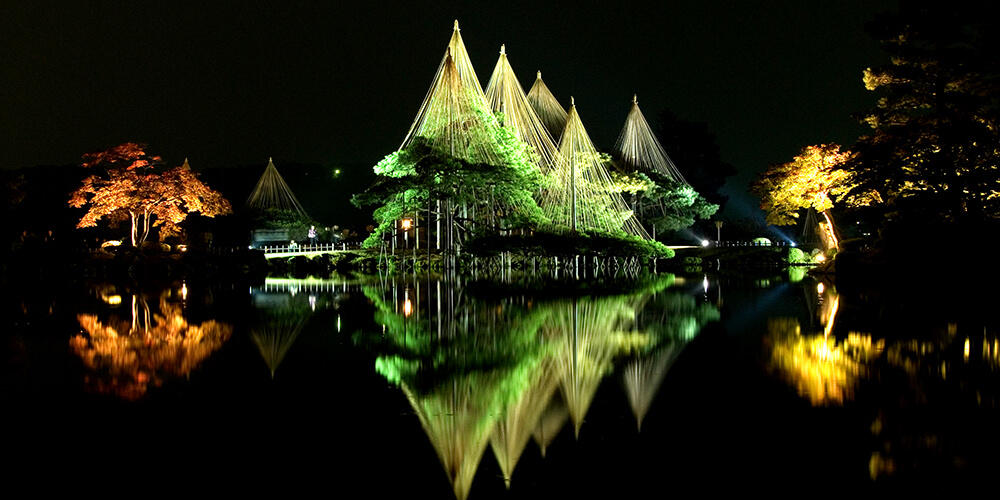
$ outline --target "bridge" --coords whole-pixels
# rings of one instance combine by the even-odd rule
[[[340,253],[351,250],[346,243],[327,243],[325,244],[289,245],[277,246],[261,246],[256,249],[263,251],[266,259],[279,258],[284,258],[300,256],[311,258],[321,255]]]

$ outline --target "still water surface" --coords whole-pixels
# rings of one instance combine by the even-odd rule
[[[272,278],[257,284],[181,282],[147,288],[108,283],[79,283],[6,291],[6,356],[3,391],[12,478],[71,485],[103,476],[118,485],[168,484],[180,489],[211,486],[237,491],[304,489],[351,497],[349,490],[376,497],[418,492],[432,498],[538,497],[569,494],[667,492],[686,486],[782,490],[792,484],[824,484],[824,489],[891,486],[916,482],[987,479],[996,465],[1000,338],[994,324],[947,311],[891,310],[867,292],[842,295],[832,284],[786,275],[755,277],[672,276],[660,274],[592,284],[583,290],[561,282],[455,283],[422,277],[299,279]]]

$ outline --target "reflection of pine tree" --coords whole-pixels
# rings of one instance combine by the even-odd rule
[[[357,337],[377,352],[376,371],[402,388],[436,451],[458,498],[466,497],[486,445],[489,441],[508,485],[532,435],[543,451],[570,417],[577,433],[601,380],[614,369],[614,360],[626,352],[647,352],[673,338],[688,340],[693,334],[690,321],[671,317],[664,332],[638,331],[639,322],[666,318],[637,312],[652,304],[669,309],[667,315],[695,315],[694,325],[701,325],[713,312],[674,297],[661,291],[672,283],[672,277],[664,277],[635,293],[596,298],[588,297],[540,302],[521,298],[482,302],[465,296],[453,301],[449,290],[440,291],[443,314],[422,310],[408,316],[377,288],[369,287],[364,290],[376,307],[376,321],[385,327],[384,334]],[[421,304],[438,303],[430,297]]]

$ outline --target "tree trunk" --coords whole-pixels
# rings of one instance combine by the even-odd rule
[[[828,228],[828,235],[832,241],[832,246],[839,251],[839,241],[836,232],[832,216],[829,210],[822,211],[822,213],[826,221]]]
[[[136,220],[136,216],[134,212],[130,212],[131,224],[131,241],[132,247],[136,247],[136,237],[137,233]]]

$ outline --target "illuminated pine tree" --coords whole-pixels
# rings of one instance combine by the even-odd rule
[[[404,149],[418,137],[433,137],[440,134],[440,129],[445,123],[457,128],[474,116],[473,110],[487,109],[485,96],[470,60],[461,35],[458,21],[455,19],[453,33],[427,93],[410,128],[399,149]],[[453,118],[448,116],[447,112],[460,112]]]
[[[486,90],[486,99],[493,112],[502,114],[504,127],[511,129],[518,138],[533,148],[536,164],[542,169],[546,171],[554,166],[557,153],[557,149],[549,132],[542,123],[529,102],[509,63],[504,46],[501,46],[499,57]]]
[[[646,239],[650,237],[623,200],[605,166],[607,158],[596,150],[581,121],[572,98],[566,126],[559,143],[559,157],[541,204],[546,215],[554,223],[574,231],[595,231],[616,234],[625,234]]]

